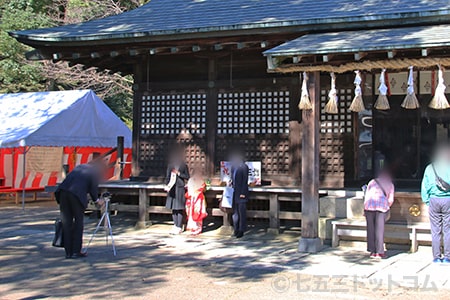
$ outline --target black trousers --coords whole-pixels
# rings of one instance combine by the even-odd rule
[[[179,228],[182,228],[183,224],[183,210],[172,210],[172,218],[175,226]]]
[[[365,210],[365,214],[367,227],[367,250],[372,253],[384,254],[384,231],[387,214],[386,212],[375,211],[371,211]]]
[[[66,256],[70,256],[81,252],[82,244],[82,240],[84,225],[84,210],[85,210],[80,201],[76,196],[69,192],[62,190],[60,193],[60,206],[61,218],[63,227],[64,239],[64,245]]]
[[[246,206],[247,202],[242,202],[236,203],[236,201],[233,201],[233,215],[232,215],[234,230],[237,232],[245,232],[247,229],[247,217],[246,210],[247,212]]]

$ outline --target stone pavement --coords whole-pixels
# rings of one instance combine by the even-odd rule
[[[97,299],[101,298],[124,299],[289,299],[297,298],[318,299],[450,299],[450,266],[431,264],[431,247],[422,247],[414,254],[398,251],[388,251],[389,258],[382,260],[372,260],[368,258],[363,245],[356,247],[325,248],[322,252],[315,254],[297,253],[298,235],[291,233],[270,236],[260,229],[253,229],[241,240],[222,235],[215,229],[197,237],[187,235],[169,236],[170,226],[164,222],[139,231],[133,230],[135,215],[120,214],[111,217],[118,255],[113,257],[111,244],[106,245],[103,231],[94,239],[86,259],[66,260],[62,249],[51,247],[54,220],[59,214],[55,204],[37,202],[27,206],[24,211],[12,205],[0,207],[0,299]],[[89,240],[98,219],[85,217],[85,244]]]

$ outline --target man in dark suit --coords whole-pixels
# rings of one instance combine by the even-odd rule
[[[231,172],[232,176],[232,187],[234,188],[233,201],[233,215],[232,215],[234,230],[234,234],[237,238],[241,238],[244,234],[247,228],[246,211],[246,205],[248,201],[249,192],[248,185],[248,166],[244,162],[243,155],[239,154],[235,154],[232,158],[232,168]]]
[[[98,204],[103,205],[102,200],[98,200],[98,184],[102,176],[105,167],[101,160],[97,160],[88,164],[79,165],[73,169],[59,186],[56,191],[56,199],[60,206],[61,217],[63,228],[63,236],[66,258],[76,258],[88,256],[81,252],[82,246],[82,239],[84,224],[84,212],[88,204],[87,194],[89,193],[92,199]]]

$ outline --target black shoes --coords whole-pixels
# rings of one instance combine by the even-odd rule
[[[77,253],[72,255],[66,255],[66,259],[74,259],[87,257],[87,253],[86,252],[82,253],[84,252],[79,252],[81,253]]]
[[[241,231],[237,231],[235,235],[236,238],[239,238],[243,237],[244,233]]]
[[[85,252],[79,252],[81,253],[77,253],[72,256],[72,258],[82,258],[87,257],[87,253]]]

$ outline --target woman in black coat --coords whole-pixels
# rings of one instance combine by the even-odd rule
[[[185,183],[189,178],[189,173],[188,168],[184,161],[179,156],[172,159],[167,168],[166,184],[171,183],[171,177],[174,176],[175,180],[174,184],[172,186],[168,185],[168,191],[166,203],[166,208],[172,209],[172,216],[174,224],[174,227],[172,231],[173,234],[180,234],[182,231],[183,218],[183,214],[185,210],[186,201],[185,196]]]

